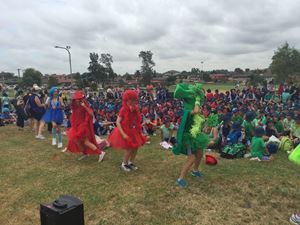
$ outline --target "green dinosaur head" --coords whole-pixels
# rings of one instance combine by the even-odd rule
[[[202,88],[202,84],[188,85],[190,84],[180,83],[182,84],[177,84],[174,94],[174,98],[179,98],[184,100],[184,108],[189,110],[193,110],[196,101],[197,101],[201,104],[199,105],[203,105],[204,101],[204,92]]]

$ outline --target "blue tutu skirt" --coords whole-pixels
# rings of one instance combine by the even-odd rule
[[[50,110],[52,111],[51,118],[52,116],[52,122],[54,122],[58,124],[62,124],[64,119],[64,115],[63,110],[59,109]]]
[[[52,122],[52,110],[51,109],[47,109],[42,118],[42,119],[45,123],[49,123]]]

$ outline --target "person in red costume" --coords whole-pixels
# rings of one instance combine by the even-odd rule
[[[80,160],[84,159],[89,155],[94,154],[99,155],[99,163],[104,159],[105,152],[100,149],[96,141],[93,126],[93,111],[90,107],[82,92],[77,90],[72,97],[71,108],[72,112],[71,119],[71,127],[68,133],[68,141],[67,150],[74,153],[80,153],[84,154],[78,159]]]
[[[147,141],[147,137],[142,134],[141,117],[138,104],[138,93],[134,90],[126,90],[123,95],[122,100],[122,105],[116,122],[117,126],[112,132],[108,139],[111,147],[115,149],[120,149],[124,150],[124,156],[123,161],[120,168],[124,171],[127,172],[138,169],[133,163],[137,153],[138,148],[142,146]]]

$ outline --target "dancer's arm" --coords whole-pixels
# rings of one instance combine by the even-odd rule
[[[119,130],[123,138],[126,140],[129,138],[128,136],[124,131],[121,125],[122,118],[119,116],[118,115],[116,123],[117,127]]]
[[[192,112],[190,113],[193,115],[194,115],[200,112],[200,108],[198,104],[196,104]]]
[[[64,106],[63,98],[61,97],[59,97],[59,101],[60,101],[61,108],[65,107]]]
[[[83,101],[81,104],[81,106],[85,108],[85,110],[90,114],[88,115],[93,116],[93,110],[87,106],[86,105]]]

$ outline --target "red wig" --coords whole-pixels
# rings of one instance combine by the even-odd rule
[[[123,93],[122,102],[123,104],[127,102],[129,100],[138,101],[138,95],[136,90],[127,90]]]

